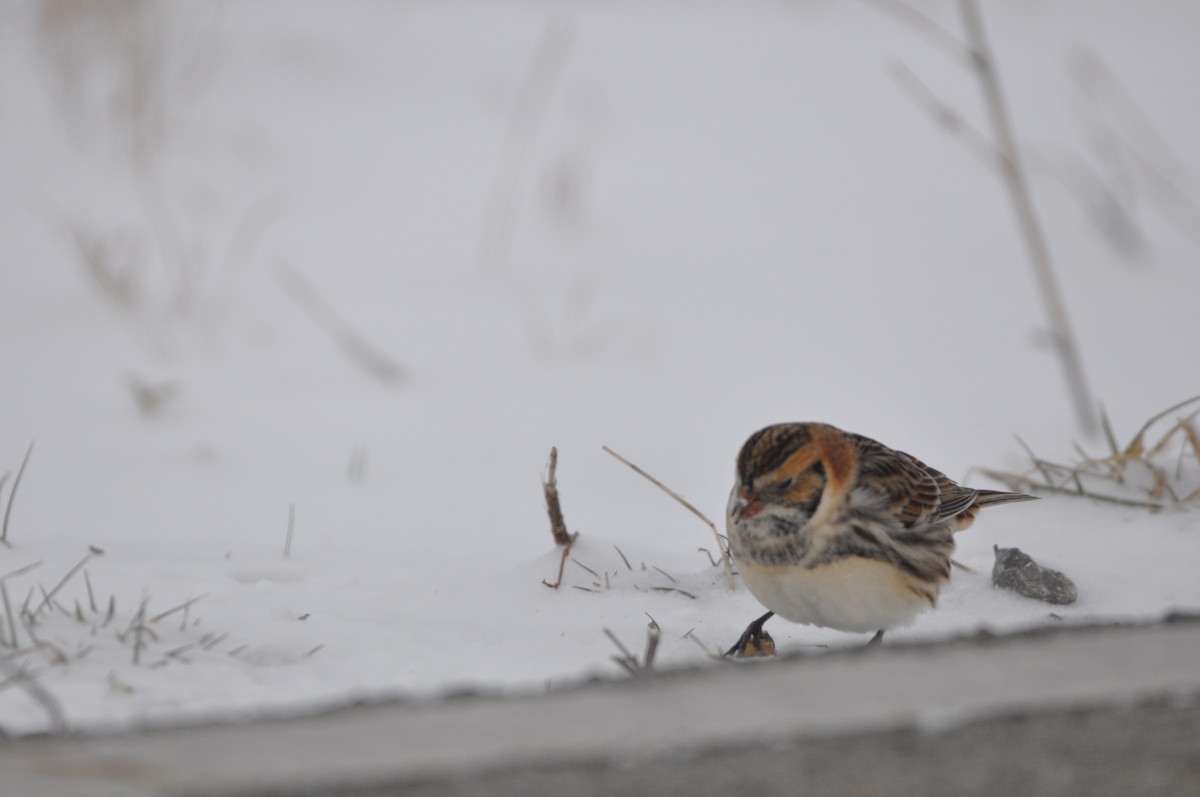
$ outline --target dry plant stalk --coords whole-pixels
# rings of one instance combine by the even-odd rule
[[[543,579],[542,583],[546,586],[553,589],[558,589],[561,585],[564,573],[566,560],[567,561],[574,543],[578,536],[578,532],[570,536],[568,543],[564,547],[561,556],[556,580],[552,583]]]
[[[1101,409],[1100,418],[1111,452],[1104,457],[1092,457],[1077,446],[1081,461],[1073,465],[1060,464],[1038,457],[1028,445],[1018,439],[1033,464],[1025,473],[1017,474],[980,468],[981,473],[1000,482],[1017,491],[1038,491],[1077,496],[1105,502],[1157,511],[1172,506],[1178,507],[1200,502],[1200,486],[1181,496],[1177,488],[1181,487],[1183,458],[1190,447],[1192,456],[1200,464],[1200,433],[1194,425],[1200,410],[1179,419],[1152,445],[1147,445],[1146,436],[1151,427],[1171,413],[1200,400],[1200,395],[1166,408],[1148,419],[1124,447],[1118,446],[1106,413]],[[1087,488],[1084,481],[1103,481],[1118,487],[1125,486],[1131,479],[1131,466],[1137,466],[1150,476],[1151,486],[1143,489],[1147,499],[1132,498]],[[1176,440],[1181,445],[1173,479],[1165,466],[1153,460]]]
[[[555,544],[560,546],[569,545],[572,541],[566,525],[559,498],[556,479],[557,453],[556,447],[551,447],[547,477],[542,483],[551,529]]]
[[[551,529],[555,544],[563,547],[556,580],[552,583],[543,579],[541,583],[550,588],[557,589],[561,586],[566,562],[575,541],[578,537],[578,532],[573,534],[568,532],[561,506],[556,482],[557,449],[552,447],[550,454],[547,476],[542,483]]]
[[[614,655],[610,658],[631,676],[638,676],[652,669],[661,637],[661,629],[655,620],[651,617],[647,627],[646,646],[641,661],[628,650],[614,633],[609,628],[604,628],[603,632],[620,651],[620,655]]]
[[[1036,214],[1013,128],[1010,112],[1001,88],[995,57],[992,53],[977,0],[960,0],[960,11],[966,33],[965,42],[919,10],[901,0],[872,0],[878,5],[892,12],[937,46],[951,53],[959,63],[967,65],[979,79],[992,133],[990,139],[964,122],[962,116],[938,99],[906,67],[895,71],[897,78],[918,104],[949,130],[958,135],[972,150],[998,165],[1013,205],[1050,325],[1055,350],[1058,354],[1078,421],[1084,432],[1092,433],[1097,427],[1093,404],[1077,343],[1071,328],[1040,220]]]
[[[721,552],[721,561],[725,570],[728,586],[730,590],[736,589],[728,548],[725,544],[714,523],[679,494],[667,487],[661,482],[636,465],[606,446],[602,446],[603,450],[635,471],[665,492],[708,525],[714,535],[718,548]]]

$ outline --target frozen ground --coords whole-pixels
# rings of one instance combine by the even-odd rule
[[[699,547],[714,547],[704,525],[599,449],[609,444],[720,518],[738,446],[752,430],[778,420],[824,420],[898,446],[975,485],[972,466],[1023,468],[1016,432],[1046,457],[1070,459],[1076,430],[1006,194],[971,151],[935,125],[888,73],[898,59],[978,126],[985,125],[973,77],[913,28],[867,4],[818,2],[690,5],[309,3],[131,5],[137,36],[124,38],[95,5],[0,3],[0,374],[0,474],[17,471],[30,439],[37,442],[13,506],[0,574],[41,563],[3,581],[14,612],[32,591],[34,607],[87,553],[95,613],[81,572],[54,597],[72,614],[43,610],[35,649],[23,625],[9,663],[37,676],[77,730],[287,710],[359,697],[479,688],[532,691],[614,669],[604,627],[639,648],[650,614],[663,630],[659,663],[695,663],[704,656],[687,631],[713,648],[728,645],[760,608],[743,588],[730,593]],[[1200,251],[1200,98],[1192,88],[1200,10],[1188,3],[1099,4],[986,4],[984,8],[1092,385],[1125,438],[1151,414],[1200,391],[1194,363]],[[1066,623],[1200,608],[1200,525],[1194,512],[1157,513],[1061,497],[994,510],[961,538],[958,559],[978,573],[958,572],[936,611],[891,638],[927,638],[1048,623],[1050,608],[989,587],[993,544],[1016,545],[1076,579],[1080,602],[1054,610]],[[538,480],[553,444],[567,522],[581,537],[569,565],[563,590],[541,586],[557,569]],[[391,381],[372,375],[332,340],[310,295],[403,370]],[[13,735],[47,728],[47,714],[22,690],[0,680],[0,729]],[[862,644],[857,636],[775,622],[770,628],[784,649]],[[173,390],[157,412],[139,409],[130,381]],[[147,624],[153,633],[123,635],[146,599],[145,620],[203,595],[189,610]],[[141,291],[99,288],[94,273],[132,275]],[[954,6],[928,3],[927,12],[954,27]],[[290,507],[295,507],[290,557],[283,557]]]

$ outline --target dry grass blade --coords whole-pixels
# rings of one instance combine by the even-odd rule
[[[188,600],[151,618],[147,624],[154,624],[177,612],[185,611],[191,606],[207,597],[208,592]]]
[[[650,588],[655,591],[664,592],[672,592],[680,594],[690,599],[696,599],[696,595],[690,592],[680,588],[675,587],[655,586]]]
[[[1149,428],[1154,424],[1171,413],[1200,399],[1199,395],[1178,403],[1155,415],[1145,422],[1126,447],[1121,456],[1128,458],[1141,456],[1144,449],[1144,437]]]
[[[1091,457],[1076,443],[1072,444],[1079,459],[1075,465],[1063,465],[1037,457],[1030,447],[1017,438],[1031,463],[1030,471],[1020,474],[980,469],[981,473],[1005,484],[1015,491],[1042,491],[1088,498],[1108,503],[1157,511],[1172,506],[1187,505],[1200,498],[1200,487],[1192,486],[1197,474],[1184,468],[1184,456],[1190,447],[1200,464],[1200,437],[1192,423],[1200,413],[1200,409],[1177,421],[1151,445],[1146,441],[1151,429],[1171,413],[1200,400],[1199,395],[1151,415],[1123,448],[1117,444],[1107,412],[1101,406],[1100,417],[1110,454],[1100,457]],[[1165,460],[1171,445],[1177,441],[1181,450],[1173,465],[1174,477]],[[1097,482],[1107,482],[1113,489],[1102,486],[1097,490]],[[1041,480],[1029,477],[1035,472]]]
[[[650,622],[647,627],[647,635],[644,653],[641,661],[629,651],[610,629],[604,627],[603,632],[610,639],[620,652],[620,655],[614,655],[610,658],[619,666],[632,676],[637,676],[652,669],[661,637],[661,629],[655,620],[650,616]]]
[[[589,573],[594,577],[598,579],[600,576],[596,571],[575,559],[571,559],[572,562],[584,570]]]
[[[656,566],[652,565],[652,568],[665,576],[673,583],[677,583],[677,579],[676,579],[664,570]]]
[[[19,486],[34,447],[34,442],[31,441],[28,447],[19,469],[14,479],[9,495],[4,515],[2,527],[0,530],[0,542],[6,546],[11,547],[8,538],[9,525],[12,509]]]
[[[315,324],[319,327],[355,362],[369,374],[384,384],[394,385],[403,382],[404,372],[400,365],[370,344],[353,330],[332,308],[308,282],[292,269],[283,269],[280,279],[285,291]]]
[[[95,555],[89,552],[66,574],[50,592],[45,595],[43,600],[32,613],[33,618],[37,616],[43,608],[50,604],[54,597],[76,573],[78,573]]]
[[[3,579],[0,579],[0,599],[3,603],[9,631],[9,638],[7,642],[11,648],[16,649],[20,646],[17,634],[17,627],[14,614],[5,583]],[[0,640],[1,645],[4,640]]]
[[[141,652],[145,646],[144,634],[147,630],[145,620],[146,611],[150,597],[146,595],[142,599],[139,609],[134,619],[132,627],[134,635],[134,642],[132,660],[134,666],[140,663]]]
[[[661,628],[651,616],[647,631],[647,637],[645,650],[643,656],[643,669],[652,669],[661,636]]]
[[[42,565],[42,561],[39,560],[16,570],[7,573],[0,577],[0,582],[12,578],[22,575],[34,570]]]
[[[603,450],[632,469],[669,495],[709,526],[720,550],[729,588],[731,590],[736,589],[728,551],[714,523],[679,494],[669,488],[635,464],[625,458],[606,446],[602,446]]]
[[[603,628],[603,632],[613,643],[621,653],[621,655],[612,657],[614,661],[632,675],[636,675],[638,670],[638,664],[637,660],[609,628]]]

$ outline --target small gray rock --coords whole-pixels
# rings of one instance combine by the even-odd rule
[[[1060,605],[1073,604],[1077,599],[1077,588],[1069,578],[1059,571],[1041,567],[1029,556],[1017,548],[1001,548],[994,545],[995,559],[992,575],[993,586],[1013,590],[1026,597]]]

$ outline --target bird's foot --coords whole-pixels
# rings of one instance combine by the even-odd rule
[[[726,656],[747,657],[775,655],[776,649],[772,636],[762,628],[763,624],[773,616],[774,612],[769,612],[750,623],[737,641],[725,654]]]

